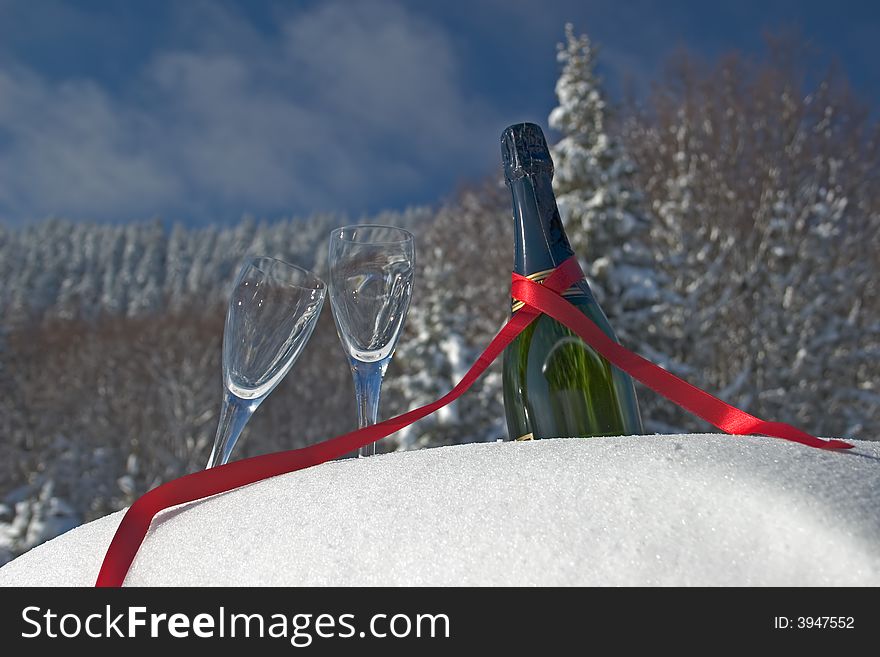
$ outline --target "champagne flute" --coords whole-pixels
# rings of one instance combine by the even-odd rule
[[[360,429],[377,423],[382,380],[393,354],[410,302],[414,269],[414,241],[411,233],[398,228],[374,225],[356,225],[335,229],[331,234],[329,253],[331,305],[340,340],[349,360],[354,382]],[[358,450],[361,457],[375,454],[375,442]]]
[[[244,264],[235,282],[228,307],[224,332],[222,358],[224,394],[220,419],[212,451],[207,464],[208,468],[226,464],[244,427],[255,410],[288,372],[304,348],[315,326],[325,298],[326,285],[311,272],[277,259],[261,256],[248,259]]]

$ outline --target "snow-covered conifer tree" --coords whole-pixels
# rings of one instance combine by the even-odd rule
[[[664,306],[677,303],[675,296],[665,289],[666,279],[657,266],[656,253],[651,244],[651,223],[634,180],[635,168],[620,140],[609,128],[609,112],[595,68],[597,48],[586,35],[576,36],[572,24],[565,26],[566,42],[558,46],[558,60],[563,67],[556,88],[559,105],[550,113],[549,124],[564,136],[552,149],[556,169],[554,183],[561,215],[573,248],[580,258],[593,290],[623,343],[664,366],[671,367],[657,322]],[[662,427],[652,425],[644,408],[647,429]]]
[[[562,132],[563,137],[552,150],[556,169],[554,184],[561,213],[572,245],[582,261],[605,311],[622,337],[638,340],[652,314],[652,307],[660,301],[662,278],[656,269],[654,253],[650,246],[650,222],[641,205],[641,197],[633,180],[634,166],[619,140],[608,130],[607,119],[608,110],[595,69],[596,49],[585,34],[577,38],[569,23],[566,27],[566,43],[559,46],[558,59],[563,68],[556,87],[559,104],[550,115],[550,126]]]

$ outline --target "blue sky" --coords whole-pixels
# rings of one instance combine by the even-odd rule
[[[555,48],[567,20],[602,44],[601,68],[612,88],[629,78],[646,90],[673,49],[684,45],[706,59],[735,48],[750,54],[760,51],[763,30],[794,26],[829,57],[837,57],[859,94],[876,104],[880,96],[880,3],[865,2],[573,0],[442,0],[214,1],[0,0],[0,222],[16,225],[55,215],[79,220],[126,221],[157,216],[186,223],[233,222],[246,213],[269,218],[329,211],[358,216],[385,208],[437,202],[463,182],[498,171],[498,137],[506,124],[529,119],[544,124],[554,104]]]

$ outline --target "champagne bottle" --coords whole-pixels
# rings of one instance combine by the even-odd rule
[[[642,427],[633,382],[629,375],[612,365],[570,330],[549,316],[542,315],[528,326],[505,350],[503,365],[504,403],[509,435],[513,440],[640,434]],[[554,268],[573,255],[563,227],[552,188],[553,164],[544,136],[539,125],[524,123],[507,127],[502,136],[502,153],[506,181],[512,195],[515,230],[515,272],[536,281],[546,279]],[[586,280],[582,279],[563,292],[563,296],[595,323],[612,339],[617,340],[605,315],[593,296]],[[512,307],[513,314],[523,306],[514,300]]]

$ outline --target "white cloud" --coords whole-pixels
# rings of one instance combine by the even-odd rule
[[[443,30],[393,2],[326,2],[304,13],[283,17],[278,34],[261,34],[245,19],[217,6],[182,9],[177,18],[182,26],[199,26],[198,46],[171,47],[155,52],[124,88],[111,90],[92,79],[50,80],[21,65],[0,67],[0,219],[25,220],[52,214],[77,218],[124,219],[155,214],[230,218],[247,211],[276,213],[294,210],[347,209],[355,213],[382,200],[393,190],[418,195],[428,189],[431,176],[456,162],[465,176],[481,169],[471,164],[482,140],[493,146],[497,123],[486,103],[463,92],[454,47]]]
[[[142,204],[152,198],[170,198],[180,191],[176,180],[160,167],[138,143],[138,135],[150,128],[151,120],[132,108],[121,108],[96,85],[87,81],[74,81],[51,85],[25,70],[0,71],[0,130],[4,135],[0,147],[0,208],[13,216],[33,212],[103,213],[102,209]]]

